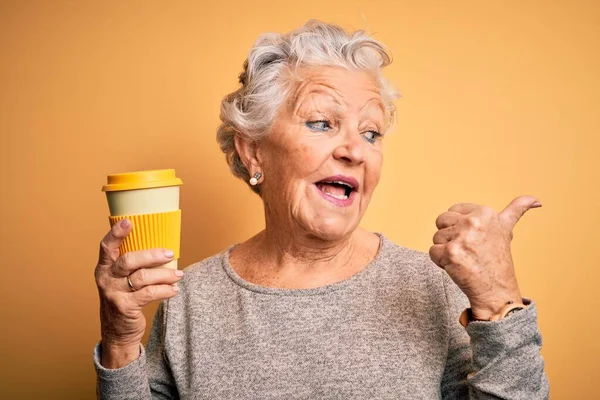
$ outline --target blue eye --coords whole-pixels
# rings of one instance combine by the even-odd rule
[[[363,134],[366,141],[367,141],[370,143],[375,143],[376,139],[382,136],[379,132],[373,130],[369,130],[371,131],[368,131]]]
[[[325,120],[319,120],[315,121],[308,121],[306,122],[306,126],[313,130],[324,131],[326,131],[331,128],[329,121]]]

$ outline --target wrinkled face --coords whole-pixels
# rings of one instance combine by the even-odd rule
[[[379,181],[382,164],[382,133],[386,126],[387,113],[376,81],[372,75],[336,67],[306,67],[301,70],[302,80],[294,85],[287,103],[281,106],[268,137],[259,144],[257,151],[264,174],[264,180],[261,185],[261,193],[267,212],[267,217],[290,228],[327,240],[337,239],[352,233],[359,223],[366,210],[374,190]]]

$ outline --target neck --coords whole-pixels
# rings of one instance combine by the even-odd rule
[[[340,266],[346,266],[353,257],[357,251],[356,240],[357,230],[352,231],[346,235],[335,239],[325,239],[305,230],[301,227],[288,215],[279,215],[276,210],[265,203],[265,230],[258,235],[258,243],[259,253],[266,258],[263,265],[269,265],[271,269],[275,271],[293,268],[300,271],[317,270],[323,269],[330,270]]]
[[[304,288],[319,287],[346,279],[363,269],[374,257],[378,251],[380,238],[359,227],[347,235],[331,240],[322,238],[301,229],[293,224],[283,224],[281,218],[271,219],[266,214],[266,229],[235,248],[230,256],[231,265],[241,277],[251,282],[264,286],[286,288]]]
[[[251,252],[244,257],[244,261],[238,264],[238,273],[247,280],[263,286],[294,289],[320,287],[347,279],[368,263],[364,250],[355,244],[354,233],[338,240],[325,240],[305,235],[294,236],[275,230],[266,229],[252,239]]]
[[[308,270],[309,269],[318,269],[325,266],[329,269],[338,266],[347,264],[357,250],[355,243],[355,233],[333,240],[326,240],[307,233],[293,233],[267,227],[259,236],[258,246],[261,252],[267,259],[267,264],[276,270],[291,268]]]

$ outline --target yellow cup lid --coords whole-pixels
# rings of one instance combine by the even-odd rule
[[[103,186],[102,191],[117,191],[141,189],[153,188],[182,185],[182,180],[176,177],[174,169],[163,169],[161,170],[155,170],[141,171],[113,174],[107,175],[107,184]]]

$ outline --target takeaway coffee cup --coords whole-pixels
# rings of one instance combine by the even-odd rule
[[[177,178],[173,169],[164,169],[112,174],[107,176],[107,183],[102,189],[106,194],[110,212],[109,220],[111,227],[119,221],[126,218],[132,220],[133,228],[119,249],[121,254],[131,251],[159,248],[171,249],[174,253],[174,260],[163,266],[168,268],[177,269],[180,252],[181,220],[181,211],[179,207],[179,191],[182,180]]]

